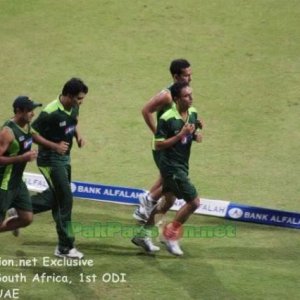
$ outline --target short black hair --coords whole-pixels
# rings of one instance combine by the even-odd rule
[[[179,98],[181,93],[181,90],[186,87],[189,86],[189,83],[181,81],[179,81],[175,83],[171,86],[170,91],[171,91],[171,95],[174,102],[175,100],[175,98]]]
[[[170,67],[169,69],[172,76],[176,75],[180,75],[182,74],[182,70],[190,67],[190,63],[185,59],[176,59],[171,62]]]
[[[88,88],[86,84],[79,78],[72,77],[69,81],[68,80],[65,84],[62,90],[62,95],[65,96],[69,95],[71,96],[75,96],[82,92],[82,93],[87,94],[88,92]]]

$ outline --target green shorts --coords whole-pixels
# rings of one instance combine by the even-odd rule
[[[30,195],[26,185],[22,180],[22,182],[17,189],[5,190],[0,189],[0,221],[3,221],[5,217],[7,210],[12,207],[25,211],[32,211],[32,207]]]
[[[190,180],[187,175],[183,172],[178,172],[172,175],[167,175],[165,178],[163,175],[163,193],[170,192],[174,194],[177,198],[178,199],[182,199],[186,201],[187,202],[194,200],[198,195],[198,193],[195,187],[190,181]]]
[[[153,158],[158,169],[159,169],[160,157],[161,151],[156,150],[152,150]]]

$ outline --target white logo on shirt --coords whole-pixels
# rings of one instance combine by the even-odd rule
[[[32,144],[32,138],[28,139],[24,142],[24,149],[30,149]]]

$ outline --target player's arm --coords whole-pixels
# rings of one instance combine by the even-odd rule
[[[174,136],[168,137],[168,132],[170,131],[168,127],[169,126],[167,121],[162,118],[161,118],[158,123],[157,130],[155,136],[155,149],[157,150],[161,150],[166,149],[171,147],[182,139],[184,136],[192,134],[195,130],[195,125],[193,124],[185,124],[182,128],[180,132]]]
[[[153,115],[153,113],[163,108],[163,107],[172,103],[172,98],[170,93],[168,90],[164,90],[152,98],[143,106],[142,110],[142,114],[145,121],[145,122],[152,132],[154,135],[156,131],[156,124],[155,119]]]
[[[53,142],[48,140],[43,137],[38,133],[35,131],[32,136],[34,142],[45,147],[53,150],[60,154],[65,154],[69,147],[69,143],[62,141],[58,143]]]
[[[194,134],[194,140],[198,143],[202,142],[203,136],[201,132],[200,131],[196,131]]]
[[[58,143],[53,142],[49,140],[42,136],[42,133],[45,128],[50,126],[50,115],[46,111],[42,111],[37,118],[38,119],[35,119],[31,125],[31,132],[33,137],[33,141],[38,144],[41,145],[46,148],[51,149],[55,151],[60,154],[64,154],[68,149],[69,147],[69,143],[62,141]]]
[[[193,135],[193,139],[198,143],[202,142],[203,136],[202,132],[200,131],[202,130],[204,125],[203,120],[197,119],[195,127],[195,130]]]
[[[77,144],[79,148],[83,147],[85,145],[85,141],[80,133],[78,125],[77,124],[75,131],[75,136]]]
[[[0,164],[3,165],[25,162],[34,160],[37,156],[37,152],[33,150],[27,152],[21,155],[11,156],[4,156],[5,152],[7,151],[14,139],[13,133],[12,133],[10,129],[5,127],[1,130],[0,135]]]
[[[194,124],[185,124],[179,133],[176,135],[164,140],[156,139],[155,142],[155,146],[156,150],[161,150],[172,147],[175,144],[180,141],[183,137],[194,133],[195,128]]]

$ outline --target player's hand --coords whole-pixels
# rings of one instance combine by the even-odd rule
[[[56,144],[57,145],[55,151],[60,154],[62,155],[66,153],[68,151],[69,147],[69,143],[64,141],[62,141]]]
[[[194,135],[196,143],[197,142],[198,143],[202,142],[203,138],[203,136],[200,132],[196,132]]]
[[[78,147],[81,148],[85,145],[85,140],[80,136],[76,139]]]
[[[201,119],[197,119],[196,124],[196,129],[203,129],[205,124],[203,120]]]
[[[193,133],[195,130],[195,125],[193,124],[185,124],[181,130],[180,133],[181,136],[185,136],[188,135],[193,134]]]
[[[38,152],[35,150],[31,150],[27,152],[22,155],[22,157],[23,161],[27,162],[35,160],[37,158]]]

